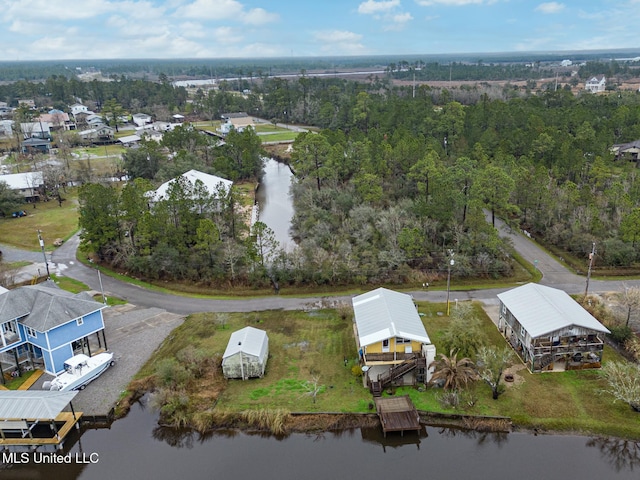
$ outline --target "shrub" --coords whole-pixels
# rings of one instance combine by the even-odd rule
[[[632,356],[635,361],[640,361],[640,339],[634,335],[633,335],[624,342],[624,347],[627,352]]]
[[[175,389],[186,384],[189,380],[192,377],[185,367],[177,363],[175,359],[171,358],[166,358],[159,362],[156,368],[156,375],[158,380],[159,386],[161,386]]]
[[[624,345],[626,341],[632,338],[633,332],[630,327],[623,325],[617,325],[609,327],[610,331],[609,337],[615,342],[621,345]]]
[[[446,391],[441,394],[437,396],[437,401],[438,400],[442,408],[447,409],[454,409],[458,408],[460,401],[459,397],[458,392],[454,390],[449,390],[451,391]]]

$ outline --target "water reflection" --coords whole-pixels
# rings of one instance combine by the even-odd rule
[[[293,434],[278,438],[259,432],[250,433],[233,430],[212,431],[202,434],[186,429],[175,429],[159,426],[157,414],[137,403],[126,418],[115,422],[107,429],[84,429],[81,435],[73,433],[64,452],[98,453],[100,460],[97,464],[44,465],[25,464],[0,465],[0,479],[51,478],[102,480],[144,478],[164,479],[187,478],[260,478],[266,480],[308,480],[334,478],[367,479],[383,477],[420,478],[427,476],[445,479],[468,478],[472,479],[515,478],[526,480],[578,478],[582,480],[638,479],[640,442],[605,438],[587,438],[574,436],[491,433],[428,426],[420,432],[407,432],[404,436],[389,433],[385,439],[379,428],[353,429],[315,434]],[[601,455],[593,455],[595,447]]]
[[[385,437],[380,427],[375,427],[371,428],[360,428],[361,438],[364,442],[371,443],[382,447],[382,451],[386,453],[387,448],[399,448],[409,446],[415,446],[419,451],[422,440],[428,437],[427,429],[424,427],[417,431],[409,431],[404,433],[404,435],[396,434],[390,434]]]
[[[599,437],[590,439],[585,443],[589,447],[594,447],[600,450],[602,457],[614,468],[616,472],[627,471],[634,471],[634,469],[640,468],[640,441],[627,440],[611,438]]]
[[[287,165],[278,162],[273,159],[266,159],[264,167],[264,174],[259,188],[256,194],[256,198],[259,209],[259,220],[272,229],[281,247],[287,249],[294,244],[290,236],[289,231],[294,211],[293,202],[290,190],[292,173]]]

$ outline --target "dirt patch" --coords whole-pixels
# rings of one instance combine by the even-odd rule
[[[528,374],[528,370],[526,369],[525,365],[521,363],[518,363],[511,366],[504,370],[503,374],[503,378],[508,375],[512,375],[513,379],[511,382],[505,381],[503,383],[507,388],[511,388],[515,386],[523,384],[525,381],[524,375]]]

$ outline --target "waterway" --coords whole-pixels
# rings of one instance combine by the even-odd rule
[[[0,464],[0,479],[50,478],[75,480],[152,479],[242,479],[285,480],[401,478],[476,479],[560,480],[575,479],[585,480],[638,479],[640,468],[640,445],[618,440],[601,440],[577,436],[512,434],[486,434],[428,427],[421,433],[389,434],[385,440],[379,429],[357,429],[340,432],[307,435],[297,434],[283,437],[228,431],[214,433],[204,436],[181,430],[157,427],[157,414],[141,404],[136,404],[126,418],[116,422],[108,429],[94,429],[70,439],[71,463],[54,464],[16,463]]]
[[[258,207],[258,219],[265,224],[272,230],[281,247],[287,249],[293,247],[294,243],[289,232],[294,210],[292,197],[290,193],[292,174],[287,165],[280,163],[273,159],[266,159],[264,169],[264,175],[256,195]]]

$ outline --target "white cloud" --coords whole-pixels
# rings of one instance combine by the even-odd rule
[[[404,29],[406,25],[409,21],[413,20],[413,16],[410,13],[407,12],[388,16],[388,20],[391,22],[385,26],[384,29],[386,31],[399,31]]]
[[[385,22],[383,30],[387,31],[391,30],[395,31],[403,29],[409,21],[414,19],[410,13],[400,11],[401,5],[400,0],[389,0],[385,1],[367,0],[359,5],[358,10],[360,14],[372,15],[375,20],[379,20]]]
[[[279,15],[274,13],[270,13],[265,10],[261,8],[254,8],[245,14],[242,18],[243,23],[254,25],[260,25],[273,22],[279,20]]]
[[[543,3],[539,5],[535,8],[535,11],[545,14],[555,14],[560,12],[565,9],[565,5],[557,2],[546,2],[548,3]]]
[[[238,18],[243,12],[243,8],[242,4],[235,0],[196,0],[191,3],[182,6],[177,9],[175,13],[177,17],[193,18],[215,20],[222,20],[232,18]]]
[[[314,38],[322,44],[320,48],[323,53],[328,53],[342,55],[348,55],[361,54],[366,52],[366,47],[361,43],[362,35],[353,32],[340,30],[328,30],[326,31],[319,31],[314,33]]]
[[[194,38],[198,39],[207,38],[208,34],[203,25],[197,22],[185,22],[179,25],[179,31],[187,38]]]
[[[186,4],[176,9],[175,16],[196,19],[219,20],[236,20],[248,24],[259,25],[276,21],[279,17],[277,14],[271,13],[261,8],[254,8],[247,11],[242,3],[235,0],[194,0],[192,3]]]
[[[389,0],[385,1],[367,0],[359,5],[358,9],[358,13],[363,14],[376,14],[389,11],[395,8],[400,6],[400,0]]]
[[[493,4],[498,0],[415,0],[418,5],[423,6],[433,6],[437,5],[448,6],[459,6],[470,5]]]
[[[343,42],[359,42],[362,38],[363,35],[348,31],[331,30],[329,31],[321,31],[315,32],[314,37],[318,40],[325,42],[334,42],[338,43]]]
[[[393,16],[393,20],[395,24],[396,23],[402,24],[408,22],[408,21],[413,20],[413,18],[411,14],[407,12],[399,14]]]

